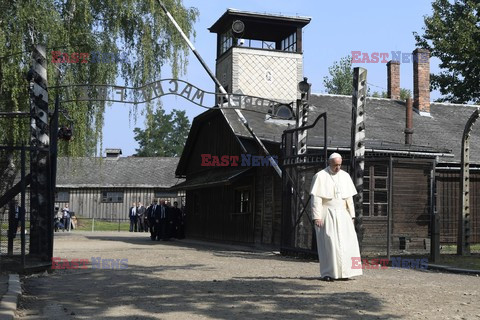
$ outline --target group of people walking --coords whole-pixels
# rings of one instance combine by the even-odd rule
[[[150,232],[151,239],[159,241],[162,240],[166,241],[172,238],[181,239],[185,237],[184,232],[184,219],[182,210],[178,206],[178,202],[175,201],[172,206],[165,200],[160,201],[160,203],[155,199],[146,209],[141,202],[136,203],[134,202],[130,208],[128,214],[130,221],[130,232]]]

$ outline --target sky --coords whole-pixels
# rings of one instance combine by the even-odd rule
[[[185,7],[196,7],[199,11],[199,18],[195,25],[196,38],[190,39],[198,52],[211,70],[215,73],[216,45],[216,35],[207,30],[229,8],[253,12],[279,14],[290,16],[306,16],[311,18],[311,22],[303,30],[303,60],[304,75],[312,85],[312,93],[325,93],[323,82],[324,77],[329,75],[328,68],[343,57],[352,55],[352,51],[367,52],[370,57],[373,52],[388,52],[390,61],[393,52],[411,53],[416,47],[413,32],[424,34],[424,16],[432,15],[431,0],[406,0],[399,2],[391,2],[383,0],[371,0],[363,2],[350,0],[338,1],[308,0],[183,0]],[[103,148],[121,148],[123,157],[135,154],[139,144],[135,141],[133,131],[134,127],[145,128],[144,117],[139,113],[136,120],[132,115],[132,105],[116,103],[106,109],[103,133]],[[178,77],[206,91],[214,91],[215,85],[196,57],[190,52],[187,73]],[[371,92],[387,91],[387,72],[386,63],[354,63],[352,67],[362,67],[367,69],[367,79]],[[176,96],[161,97],[164,109],[167,113],[174,109],[185,110],[190,120],[206,110],[180,97]],[[404,62],[400,68],[400,86],[413,91],[413,63]],[[431,73],[439,73],[438,59],[431,58]],[[438,92],[431,92],[431,101],[441,97]],[[163,78],[171,77],[169,72],[164,65]],[[140,113],[144,106],[139,106]]]

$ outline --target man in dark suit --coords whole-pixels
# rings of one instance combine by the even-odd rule
[[[158,225],[157,241],[161,239],[165,241],[169,240],[169,218],[170,212],[168,207],[166,204],[165,200],[162,200],[155,218]]]
[[[166,201],[165,206],[166,204],[167,211],[166,220],[166,240],[170,240],[171,238],[175,237],[175,233],[174,216],[173,208],[170,201]]]
[[[157,200],[155,199],[154,199],[151,204],[148,208],[146,213],[150,232],[152,240],[156,240],[156,235],[157,229],[155,219],[156,213],[159,207],[157,204]]]
[[[130,232],[134,231],[137,232],[137,209],[136,204],[134,201],[131,208],[130,206],[129,212],[130,226],[129,230]]]
[[[173,236],[178,239],[185,239],[184,228],[183,214],[180,208],[178,208],[178,202],[176,201],[175,200],[173,208],[171,208],[173,224]]]

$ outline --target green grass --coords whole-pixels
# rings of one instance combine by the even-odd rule
[[[467,269],[480,270],[480,244],[474,244],[470,246],[471,256],[462,256],[456,255],[457,249],[457,245],[441,245],[441,254],[439,260],[435,263],[448,266]]]
[[[110,221],[95,219],[94,226],[94,231],[129,231],[129,221],[124,220],[120,221]],[[92,226],[93,220],[90,218],[83,218],[77,217],[77,230],[82,231],[92,231]],[[2,241],[6,239],[6,235],[8,228],[8,223],[0,223],[0,228],[1,232],[0,236]],[[30,221],[26,221],[26,227],[27,233],[30,228]]]
[[[475,253],[469,256],[459,256],[455,254],[444,254],[440,255],[440,258],[435,264],[445,265],[446,266],[464,269],[479,270],[480,272],[480,254]]]
[[[8,231],[8,225],[9,227],[8,223],[1,223],[0,226],[0,230],[2,230],[2,232],[6,232],[7,229]],[[30,221],[26,221],[26,230],[29,230],[30,226]],[[20,227],[20,224],[19,225]]]
[[[457,245],[442,245],[441,248],[441,254],[446,253],[444,254],[449,254],[451,253],[456,254],[457,250]],[[471,253],[480,253],[480,244],[474,244],[470,246],[470,249]]]
[[[475,253],[469,256],[459,256],[455,254],[441,254],[439,261],[435,264],[445,265],[453,267],[466,269],[479,270],[480,272],[480,254]]]
[[[0,243],[7,242],[8,240],[8,223],[0,223]],[[27,232],[28,233],[30,229],[30,221],[28,221],[27,220],[25,229]],[[21,235],[20,229],[17,229],[17,235],[16,239],[20,239],[20,235]]]
[[[394,255],[392,256],[413,259],[420,259],[427,258],[430,264],[435,264],[464,269],[476,270],[480,271],[480,244],[474,244],[470,246],[471,250],[471,256],[460,256],[456,254],[457,250],[457,245],[442,245],[439,259],[434,263],[430,258],[429,254],[410,254]],[[362,258],[372,259],[387,258],[381,254],[380,255],[372,253],[367,253]]]
[[[77,230],[82,231],[92,231],[92,223],[95,231],[129,231],[129,222],[125,221],[108,221],[95,219],[95,222],[91,219],[81,218],[77,218]]]

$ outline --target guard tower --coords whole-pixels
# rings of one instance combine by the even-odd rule
[[[216,76],[228,93],[238,93],[266,98],[286,103],[290,103],[299,99],[298,84],[303,78],[302,29],[312,19],[308,17],[295,17],[239,11],[235,9],[228,9],[208,30],[217,34]]]

